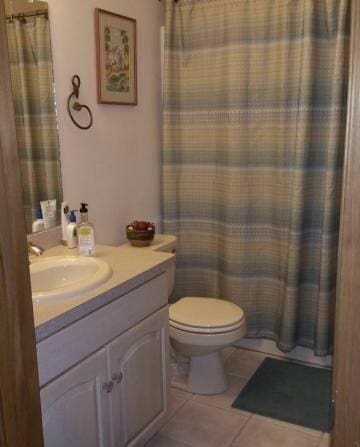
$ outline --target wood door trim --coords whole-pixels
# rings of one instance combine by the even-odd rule
[[[339,245],[336,320],[334,364],[334,383],[335,421],[333,437],[333,447],[345,447],[360,446],[360,387],[356,385],[360,376],[360,302],[359,298],[360,290],[360,0],[353,0],[351,6],[350,64],[346,139],[343,184],[342,206]]]
[[[4,5],[4,0],[0,0],[0,208],[0,247],[2,251],[0,255],[0,439],[2,447],[39,447],[43,446],[33,315],[27,259],[25,229],[13,107],[8,60]],[[360,387],[353,387],[360,376],[360,333],[358,329],[360,317],[360,217],[360,30],[360,0],[353,0],[351,19],[350,74],[347,133],[340,239],[335,345],[335,423],[333,441],[334,447],[350,447],[360,443]]]
[[[38,379],[34,322],[28,263],[26,234],[23,207],[12,93],[9,65],[5,17],[4,0],[0,0],[0,159],[0,316],[0,438],[2,447],[43,447],[40,400]]]

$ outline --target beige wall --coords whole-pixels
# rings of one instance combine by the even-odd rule
[[[90,204],[90,217],[96,227],[96,239],[98,243],[116,244],[125,240],[125,226],[131,219],[147,219],[158,221],[160,212],[160,154],[161,132],[161,92],[160,27],[163,23],[163,3],[155,0],[49,0],[49,14],[51,27],[57,103],[58,110],[64,197],[73,208],[78,208],[81,200]],[[97,7],[137,19],[138,30],[138,106],[98,105],[96,98],[95,44],[94,29],[94,10]],[[77,73],[81,78],[82,84],[80,100],[90,106],[94,115],[94,127],[87,131],[82,131],[73,125],[66,112],[66,100],[71,88],[71,76]]]

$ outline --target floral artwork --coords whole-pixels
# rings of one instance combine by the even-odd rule
[[[122,29],[108,26],[104,28],[105,53],[106,85],[107,91],[124,92],[130,92],[129,59],[129,39],[127,31]]]
[[[136,35],[136,20],[128,17],[122,16],[118,14],[100,9],[96,9],[95,13],[96,25],[97,57],[98,99],[98,103],[105,104],[118,104],[137,105],[137,100]]]

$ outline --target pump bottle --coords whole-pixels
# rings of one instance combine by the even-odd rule
[[[81,222],[78,226],[77,230],[78,238],[79,254],[82,256],[95,256],[95,243],[94,226],[88,220],[88,205],[85,203],[81,203],[80,213],[81,217]]]
[[[78,245],[76,215],[76,210],[72,210],[70,213],[70,219],[69,217],[70,222],[66,227],[67,247],[70,249],[76,248]]]

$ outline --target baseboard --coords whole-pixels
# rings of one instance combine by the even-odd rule
[[[264,339],[243,339],[235,344],[236,346],[260,352],[273,356],[281,357],[299,361],[311,364],[318,366],[327,367],[332,367],[332,356],[320,357],[314,355],[312,350],[307,348],[299,347],[288,353],[284,353],[278,349],[275,342],[270,340]]]

